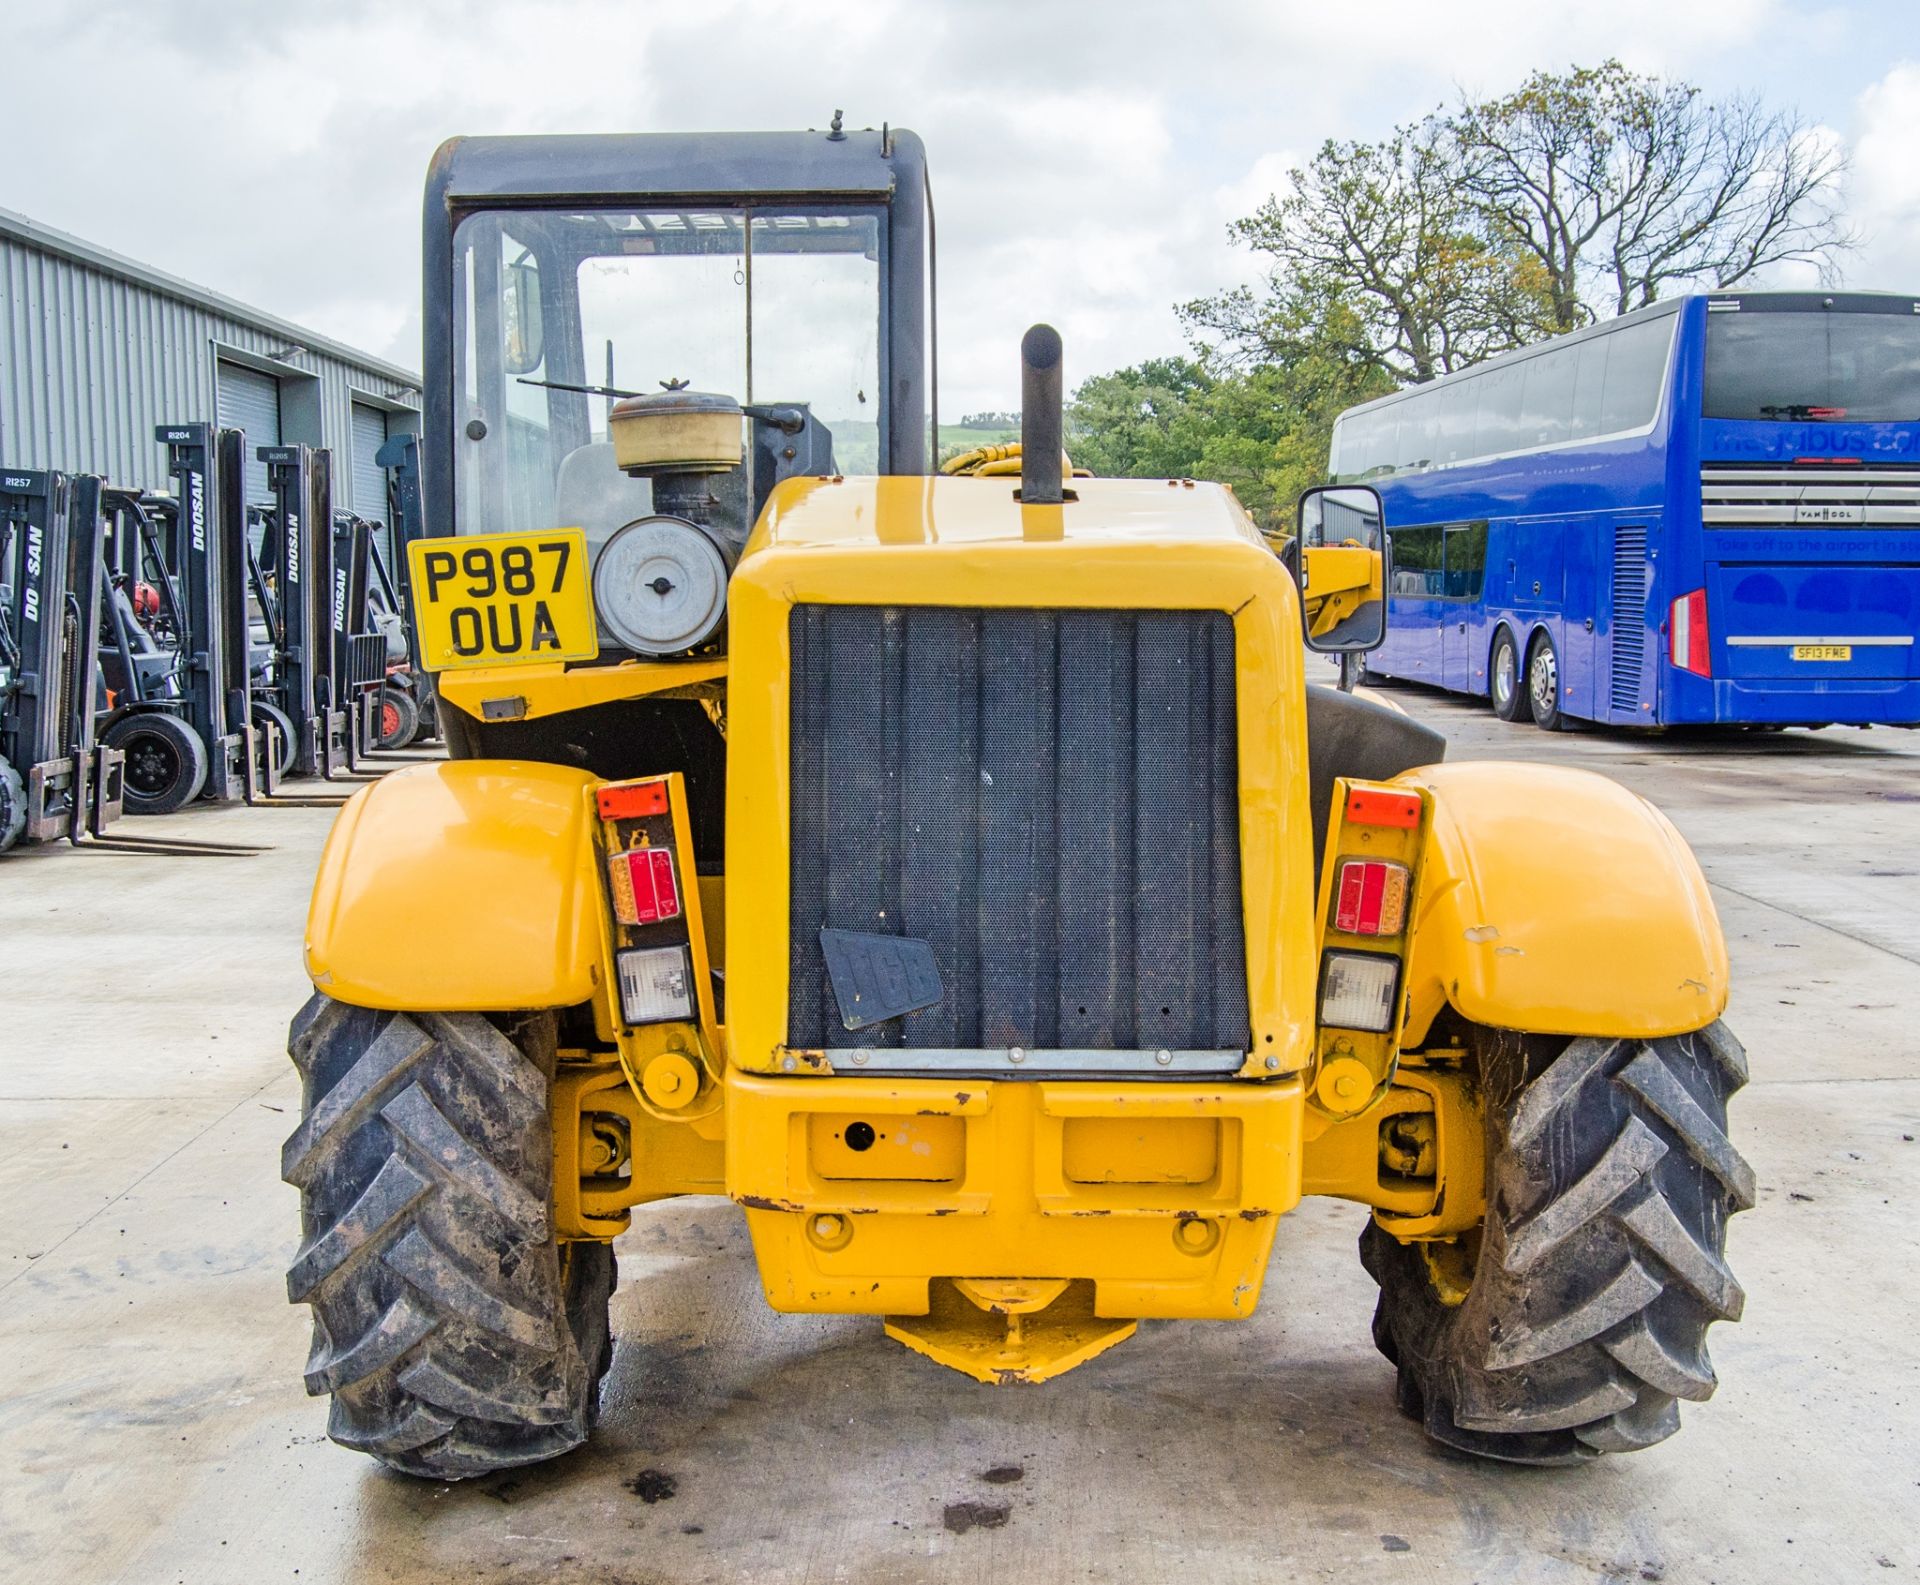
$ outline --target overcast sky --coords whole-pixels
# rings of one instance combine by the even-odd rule
[[[1911,3],[1748,0],[1613,0],[1595,5],[1513,0],[1103,0],[1099,5],[1031,0],[703,0],[694,7],[633,0],[326,0],[298,7],[217,0],[41,0],[9,9],[6,133],[0,139],[0,204],[417,369],[419,365],[419,192],[432,148],[453,133],[807,128],[844,107],[849,126],[912,126],[927,142],[939,216],[943,413],[1015,406],[1017,336],[1034,319],[1050,319],[1066,336],[1069,381],[1182,346],[1172,305],[1253,273],[1224,233],[1326,136],[1370,138],[1466,89],[1498,92],[1532,69],[1619,58],[1724,93],[1753,89],[1834,132],[1853,155],[1848,212],[1867,243],[1846,265],[1846,285],[1920,291],[1920,50]]]

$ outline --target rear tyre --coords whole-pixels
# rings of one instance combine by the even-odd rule
[[[24,831],[26,822],[27,798],[23,781],[9,761],[0,758],[0,852],[4,852],[15,845]]]
[[[1704,1400],[1716,1387],[1704,1336],[1713,1321],[1738,1319],[1745,1296],[1724,1261],[1726,1219],[1755,1202],[1754,1174],[1726,1137],[1726,1102],[1747,1078],[1744,1052],[1719,1023],[1692,1034],[1642,1042],[1583,1038],[1559,1046],[1533,1037],[1485,1033],[1480,1070],[1489,1109],[1489,1208],[1481,1230],[1450,1245],[1401,1244],[1372,1221],[1361,1237],[1362,1260],[1381,1288],[1373,1335],[1382,1353],[1397,1366],[1397,1402],[1443,1444],[1480,1456],[1524,1464],[1559,1465],[1649,1446],[1679,1429],[1679,1399]]]
[[[1492,707],[1498,719],[1510,723],[1521,723],[1532,719],[1529,692],[1524,683],[1518,646],[1511,631],[1503,626],[1496,635],[1489,664],[1489,688]]]
[[[330,1437],[409,1474],[453,1480],[554,1457],[584,1443],[611,1350],[608,1308],[615,1268],[608,1245],[558,1245],[551,1220],[552,1136],[548,1106],[554,1058],[553,1019],[373,1012],[315,996],[293,1021],[288,1048],[303,1077],[304,1119],[283,1149],[283,1176],[302,1191],[303,1241],[288,1274],[289,1298],[313,1310],[314,1342],[304,1375],[309,1394],[331,1393]]]
[[[1556,650],[1549,635],[1543,632],[1535,636],[1529,652],[1526,677],[1527,705],[1535,724],[1545,731],[1566,730],[1567,721],[1560,707],[1561,680]]]
[[[136,815],[160,815],[176,812],[199,795],[207,779],[208,761],[205,744],[181,718],[163,711],[143,710],[121,717],[102,734],[103,743],[124,753],[123,806],[126,813]]]
[[[284,778],[291,773],[297,752],[292,721],[284,711],[270,701],[257,698],[251,701],[251,716],[256,732],[264,735],[266,725],[270,723],[277,728],[279,736],[279,752],[276,765],[276,775]]]
[[[418,707],[409,692],[399,686],[388,683],[382,685],[377,697],[376,743],[381,750],[394,750],[405,746],[412,741],[419,729],[420,720]]]

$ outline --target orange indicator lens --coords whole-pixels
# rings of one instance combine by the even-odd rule
[[[1348,823],[1406,829],[1418,828],[1421,815],[1421,801],[1418,794],[1353,788],[1348,793],[1345,816]]]
[[[668,788],[663,780],[603,785],[597,792],[598,811],[603,820],[630,819],[668,813]]]

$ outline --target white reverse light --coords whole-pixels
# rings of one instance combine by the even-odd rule
[[[692,1020],[695,1013],[688,952],[683,946],[627,950],[615,954],[623,1014],[629,1025]]]
[[[1400,962],[1394,957],[1370,954],[1330,952],[1323,959],[1319,1013],[1321,1026],[1384,1033],[1393,1027]]]

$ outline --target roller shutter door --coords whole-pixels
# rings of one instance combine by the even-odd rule
[[[352,483],[351,506],[354,514],[380,526],[376,537],[382,559],[391,574],[393,568],[386,474],[376,461],[378,452],[388,437],[387,414],[382,410],[357,402],[351,406],[351,463]]]
[[[272,505],[265,465],[257,460],[258,447],[282,444],[280,386],[276,377],[223,360],[217,364],[217,420],[220,427],[244,429],[246,437],[245,460],[248,504]]]

